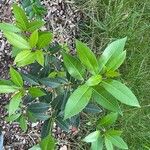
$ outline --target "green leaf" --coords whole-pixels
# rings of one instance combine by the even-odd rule
[[[114,71],[110,70],[105,73],[105,74],[107,78],[112,78],[120,76],[120,73],[116,71]]]
[[[8,110],[9,114],[9,116],[13,115],[16,111],[17,110],[18,110],[20,103],[22,99],[22,93],[20,92],[16,94],[15,94],[10,101]]]
[[[22,114],[19,119],[20,126],[23,131],[26,132],[27,130],[27,120],[26,119]]]
[[[1,80],[0,81],[0,85],[6,85],[13,86],[15,84],[11,81],[9,80],[5,80],[3,79]]]
[[[28,150],[41,150],[40,145],[38,144],[36,145],[35,145],[31,148]]]
[[[28,25],[27,31],[32,32],[36,30],[41,28],[45,23],[45,22],[40,20],[37,20],[30,22]]]
[[[89,101],[91,97],[92,93],[92,89],[86,85],[81,85],[83,86],[78,87],[72,94],[69,98],[66,104],[65,109],[65,115],[64,117],[65,119],[70,118],[75,115],[82,111],[85,108]]]
[[[97,139],[98,139],[100,135],[100,131],[95,131],[91,133],[82,140],[86,142],[88,143],[91,143],[97,141]]]
[[[31,52],[30,50],[23,50],[25,51],[21,51],[16,57],[14,62],[16,63],[22,61],[28,57],[30,57],[28,56],[32,53]]]
[[[113,150],[113,146],[111,141],[109,139],[108,140],[106,136],[105,139],[105,145],[107,150]]]
[[[99,63],[99,71],[101,71],[108,61],[112,61],[113,60],[119,55],[122,53],[125,45],[125,43],[127,39],[127,37],[120,39],[115,41],[108,45],[101,56],[98,61]]]
[[[39,49],[43,48],[47,46],[51,43],[53,36],[51,32],[43,32],[39,34],[38,42],[37,45]]]
[[[84,112],[89,113],[93,113],[94,114],[102,112],[102,109],[96,105],[92,104],[89,104],[85,107]]]
[[[36,53],[36,61],[42,66],[44,66],[44,52],[42,50],[38,50],[34,53]]]
[[[35,60],[35,53],[30,51],[31,50],[25,50],[21,52],[20,52],[16,57],[14,62],[17,63],[18,66],[21,67],[25,66],[29,64],[32,64]]]
[[[121,149],[128,149],[128,146],[127,145],[121,137],[117,136],[115,136],[107,135],[107,139],[110,141],[111,141],[112,144]]]
[[[20,89],[18,87],[14,86],[4,85],[0,85],[0,93],[13,93],[18,91]]]
[[[86,81],[86,84],[89,86],[94,86],[99,84],[102,80],[102,76],[100,75],[95,75],[91,77]]]
[[[95,141],[91,143],[91,150],[103,150],[103,145],[104,141],[101,135],[100,135],[98,139]]]
[[[50,105],[49,104],[40,102],[41,103],[34,103],[29,105],[27,109],[29,109],[27,110],[33,113],[43,113],[47,111],[50,107]]]
[[[56,123],[58,127],[59,127],[64,131],[69,133],[70,131],[69,126],[70,128],[70,123],[69,125],[68,120],[64,120],[60,117],[57,117],[56,119]]]
[[[15,47],[16,47],[20,49],[30,49],[29,43],[22,37],[19,35],[15,33],[11,32],[6,32],[5,30],[4,35],[5,35],[7,39],[10,43],[11,44]]]
[[[55,150],[55,144],[56,142],[54,138],[50,135],[47,136],[47,137],[43,139],[40,143],[40,146],[42,150]]]
[[[122,53],[115,57],[110,61],[106,64],[107,70],[107,71],[111,70],[114,71],[119,68],[124,61],[126,57],[126,51],[123,51]]]
[[[12,24],[8,23],[0,23],[0,30],[4,31],[5,33],[5,31],[12,32],[21,32],[21,30],[16,26]]]
[[[127,105],[133,106],[140,107],[139,103],[137,99],[130,89],[125,85],[118,81],[114,80],[109,80],[105,82],[104,81],[101,83],[101,87],[102,85],[105,89],[106,90],[113,96],[118,100],[123,103]]]
[[[76,43],[76,47],[78,56],[81,61],[91,73],[95,75],[96,73],[97,75],[99,70],[98,66],[98,63],[96,58],[94,54],[90,49],[89,47],[88,47],[83,43],[77,40]]]
[[[28,25],[28,20],[25,13],[21,7],[17,6],[17,4],[13,4],[13,12],[15,16],[16,22],[16,23],[21,29],[26,30]]]
[[[113,125],[111,124],[115,123],[118,117],[118,113],[115,113],[113,112],[105,116],[101,119],[100,118],[97,122],[97,125],[98,127],[102,127],[103,125],[103,127]]]
[[[123,131],[111,129],[109,130],[107,130],[105,134],[108,135],[106,134],[113,136],[121,136],[122,132]]]
[[[120,113],[121,115],[122,113],[122,112],[120,108],[116,99],[103,88],[102,89],[101,85],[97,85],[99,86],[93,87],[93,92],[94,92],[92,96],[97,103],[103,107],[109,110]]]
[[[28,84],[33,85],[39,85],[38,80],[38,78],[37,77],[30,74],[25,74],[23,73],[21,74],[24,80],[28,82]]]
[[[36,30],[30,35],[29,42],[29,43],[31,47],[32,48],[36,47],[36,45],[38,41],[38,30]]]
[[[36,122],[35,123],[38,121],[45,121],[49,119],[50,117],[50,115],[45,114],[45,110],[43,110],[43,113],[34,112],[30,112],[29,108],[27,111],[28,119],[29,120],[32,122]]]
[[[12,49],[12,56],[13,58],[17,56],[22,50],[23,49],[18,48],[13,46]]]
[[[46,95],[39,87],[30,87],[29,89],[29,93],[30,93],[32,97],[40,97]]]
[[[85,72],[85,69],[84,68],[78,59],[64,52],[63,53],[63,58],[65,66],[67,69],[70,75],[75,78],[79,80],[84,80],[83,76]]]
[[[47,86],[52,88],[56,88],[60,86],[61,86],[61,82],[59,80],[55,79],[46,78],[42,78],[40,81],[41,83]]]
[[[23,81],[22,77],[19,72],[18,72],[12,67],[10,67],[10,72],[11,80],[18,86],[22,87],[23,85]]]
[[[18,114],[14,114],[5,118],[7,122],[12,122],[18,119],[21,115],[19,112]]]
[[[53,124],[52,119],[47,119],[49,120],[45,120],[42,127],[41,133],[41,137],[42,139],[48,136],[49,135]]]

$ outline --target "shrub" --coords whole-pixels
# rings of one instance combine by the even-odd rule
[[[8,115],[5,119],[9,122],[18,121],[24,133],[27,131],[27,122],[29,121],[33,122],[44,121],[41,133],[41,142],[34,148],[40,148],[43,150],[48,150],[48,148],[55,149],[56,140],[51,136],[51,132],[54,122],[63,130],[66,132],[70,132],[71,125],[78,127],[80,123],[79,119],[83,111],[86,113],[97,113],[101,112],[100,106],[108,111],[108,115],[101,117],[91,125],[94,127],[92,132],[83,139],[84,142],[91,143],[91,150],[98,150],[103,149],[104,144],[108,150],[112,150],[114,145],[115,146],[121,149],[128,149],[128,147],[121,137],[121,130],[114,129],[113,125],[116,121],[119,115],[124,115],[119,105],[119,102],[131,106],[140,107],[137,99],[128,87],[116,79],[120,76],[118,69],[125,59],[126,55],[124,48],[127,38],[118,39],[107,46],[102,55],[98,57],[92,52],[88,46],[80,41],[76,40],[76,47],[77,55],[75,56],[70,55],[68,50],[64,45],[52,43],[53,39],[53,34],[48,31],[44,31],[40,28],[44,25],[44,22],[40,20],[28,20],[28,19],[24,11],[14,3],[13,7],[13,11],[15,18],[15,24],[4,23],[0,23],[0,28],[7,39],[12,46],[12,56],[14,59],[14,64],[10,68],[10,80],[0,80],[0,93],[12,93],[11,99],[9,105],[7,106],[8,110]]]

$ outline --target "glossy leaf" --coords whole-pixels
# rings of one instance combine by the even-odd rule
[[[56,88],[60,86],[61,84],[61,82],[59,80],[55,79],[46,78],[42,78],[40,81],[41,83],[47,86],[52,88]]]
[[[10,67],[10,72],[11,80],[18,86],[22,87],[23,85],[23,81],[22,77],[19,72],[18,72],[12,67]]]
[[[36,61],[42,66],[44,66],[44,52],[42,50],[38,50],[34,53],[36,53]]]
[[[65,109],[65,117],[64,117],[65,119],[70,118],[75,115],[82,111],[86,106],[88,103],[91,97],[92,91],[93,90],[89,87],[85,85],[81,85],[83,86],[79,86],[72,94],[69,98],[66,104]]]
[[[50,134],[50,132],[52,125],[53,121],[52,123],[52,119],[47,119],[49,120],[45,120],[42,127],[41,133],[41,137],[42,139],[46,137]]]
[[[27,130],[27,120],[26,119],[22,114],[19,119],[20,126],[23,131],[26,132]]]
[[[83,77],[85,70],[84,68],[78,59],[64,52],[63,53],[63,58],[65,66],[67,69],[70,75],[75,78],[79,80],[84,80]]]
[[[122,113],[122,112],[116,99],[103,88],[102,89],[101,85],[97,85],[99,86],[93,87],[93,92],[94,92],[92,96],[97,103],[103,107],[109,110],[120,113],[121,115]]]
[[[39,34],[38,42],[37,45],[39,49],[43,48],[47,46],[51,43],[53,36],[51,32],[41,32],[43,33]]]
[[[31,85],[39,85],[38,80],[38,78],[37,77],[30,74],[23,74],[22,72],[22,75],[23,79],[29,83]]]
[[[23,49],[18,48],[13,46],[12,49],[12,56],[13,58],[17,56],[22,50]]]
[[[119,68],[124,61],[126,57],[126,51],[123,51],[122,53],[117,56],[114,57],[111,61],[106,64],[107,70],[107,71],[111,70],[114,71]]]
[[[18,119],[21,115],[22,114],[18,113],[16,114],[12,114],[12,115],[5,118],[6,121],[8,122],[12,122]]]
[[[108,61],[111,61],[115,58],[120,54],[122,53],[125,45],[125,43],[127,39],[126,36],[125,38],[117,40],[108,45],[99,59],[99,71],[101,71]]]
[[[46,95],[39,87],[30,87],[29,89],[29,93],[30,93],[32,97],[40,97]]]
[[[105,145],[107,150],[113,150],[113,146],[111,141],[109,139],[108,140],[106,136],[105,139]]]
[[[84,141],[88,143],[91,143],[97,141],[97,139],[98,139],[100,135],[100,131],[95,131],[86,136],[83,140]]]
[[[133,106],[140,107],[139,103],[137,99],[130,89],[125,85],[118,81],[114,80],[109,80],[105,82],[104,81],[101,83],[101,87],[102,85],[105,89],[106,90],[118,100],[123,103],[127,105]]]
[[[9,114],[9,116],[13,115],[16,111],[17,110],[18,110],[20,103],[22,99],[22,93],[18,92],[20,93],[15,94],[10,101],[8,110]]]
[[[107,136],[107,134],[113,136],[121,136],[122,132],[123,131],[111,129],[109,131],[108,129],[105,133]]]
[[[16,57],[14,62],[17,63],[18,66],[22,67],[32,63],[35,61],[35,53],[30,51],[31,50],[25,50],[21,52],[16,56]]]
[[[64,120],[60,117],[57,117],[56,119],[56,123],[58,126],[59,127],[64,131],[69,133],[70,131],[69,127],[71,126],[68,121],[69,120]]]
[[[102,80],[102,76],[100,75],[95,75],[91,77],[86,81],[86,84],[89,86],[94,86],[99,84]]]
[[[91,143],[91,150],[103,150],[103,145],[104,141],[101,135],[100,135],[98,139],[95,141]]]
[[[14,86],[14,83],[12,81],[3,79],[1,80],[0,81],[0,85],[5,85]]]
[[[28,110],[33,113],[43,113],[47,111],[50,107],[50,105],[49,104],[40,102],[41,103],[35,103],[31,104],[28,106]]]
[[[20,89],[18,87],[14,86],[4,85],[0,85],[0,93],[13,93],[18,91]]]
[[[49,135],[43,139],[40,143],[40,146],[42,150],[55,150],[55,142],[56,142],[52,136],[50,135]]]
[[[62,94],[60,95],[59,95],[55,98],[52,100],[51,105],[54,110],[59,111],[61,110],[61,106],[63,102],[64,95]]]
[[[4,35],[5,35],[7,39],[10,43],[11,44],[15,47],[16,47],[20,49],[30,49],[29,43],[22,37],[19,35],[15,33],[11,32],[6,32],[5,30]]]
[[[120,75],[120,73],[116,71],[110,70],[105,73],[105,74],[107,78],[113,78],[121,76]]]
[[[0,23],[0,30],[4,31],[5,33],[5,31],[12,32],[21,32],[21,30],[16,26],[12,24],[8,23]]]
[[[94,54],[90,49],[91,48],[89,48],[83,43],[77,40],[76,43],[76,47],[78,56],[81,61],[92,74],[97,74],[99,69],[98,67],[98,63],[96,58]]]
[[[118,117],[118,113],[115,113],[113,112],[105,116],[101,119],[100,118],[97,122],[97,125],[98,127],[102,127],[103,125],[103,127],[113,125],[111,124],[115,123]]]
[[[22,8],[17,5],[18,4],[13,4],[13,12],[15,16],[16,22],[19,27],[24,30],[26,30],[28,25],[28,20],[25,13]]]
[[[37,20],[30,22],[28,25],[27,31],[32,32],[36,30],[41,28],[45,23],[45,22],[40,20]]]
[[[89,104],[85,107],[84,112],[89,113],[93,113],[94,114],[102,112],[102,109],[96,105],[95,105],[91,103],[92,104]]]
[[[107,139],[111,141],[112,144],[121,149],[128,149],[128,146],[127,145],[121,137],[117,136],[113,136],[107,135]]]
[[[41,150],[41,149],[39,145],[38,143],[37,145],[35,145],[28,150]]]
[[[30,112],[28,109],[28,117],[30,121],[34,122],[41,121],[45,121],[49,119],[51,117],[49,115],[42,113],[34,112]],[[44,113],[44,110],[43,111]]]
[[[32,48],[36,47],[36,45],[38,41],[38,31],[36,29],[31,35],[29,39],[29,43],[31,47]]]

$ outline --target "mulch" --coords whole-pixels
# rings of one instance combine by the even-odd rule
[[[74,51],[74,41],[78,34],[78,23],[80,20],[82,16],[80,12],[76,7],[73,2],[74,1],[60,0],[45,0],[41,2],[44,4],[47,9],[47,13],[48,12],[44,19],[45,19],[47,23],[46,25],[47,29],[52,31],[54,34],[54,41],[56,41],[60,43],[67,43],[69,46],[70,50]],[[4,149],[7,150],[27,150],[34,145],[40,140],[40,134],[42,122],[36,123],[38,124],[29,123],[28,126],[28,131],[25,133],[22,132],[18,124],[19,123],[12,123],[10,124],[5,121],[5,117],[7,116],[7,111],[5,107],[9,102],[10,95],[0,95],[0,127],[2,131],[3,137],[4,135]],[[9,77],[9,66],[11,65],[13,61],[11,57],[11,47],[3,36],[1,32],[0,33],[0,79],[3,78],[8,79]],[[12,22],[12,20],[11,5],[13,0],[6,0],[5,2],[1,1],[0,2],[0,22]],[[58,145],[60,150],[65,150],[69,149],[64,143],[65,139],[67,143],[67,140],[66,135],[60,129],[55,127],[53,131],[59,142]]]

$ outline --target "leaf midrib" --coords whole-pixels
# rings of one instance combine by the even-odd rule
[[[82,76],[74,64],[72,63],[68,57],[65,58],[68,59],[69,62],[72,64],[73,67],[78,73],[80,75],[80,78],[82,78],[83,81],[83,78]],[[75,59],[76,61],[79,61]],[[74,58],[73,58],[74,59]]]
[[[81,99],[86,93],[90,88],[91,87],[87,87],[87,88],[83,94],[81,94],[80,99],[79,97],[78,102],[77,100],[75,104],[77,104],[75,106],[79,103]],[[71,110],[67,113],[70,114],[66,116],[68,116],[71,114],[69,113],[73,110]]]
[[[123,94],[126,98],[131,99],[131,97],[125,94],[124,91],[120,90],[117,89],[115,84],[115,86],[114,86],[104,81],[103,82],[104,84],[108,84],[106,85],[110,87],[119,93],[121,93],[121,96]],[[122,89],[121,87],[120,89]]]
[[[102,97],[103,97],[104,101],[106,99],[108,103],[112,105],[112,103],[115,108],[117,107],[106,98],[102,95],[96,90],[93,88],[93,89],[96,93]]]

